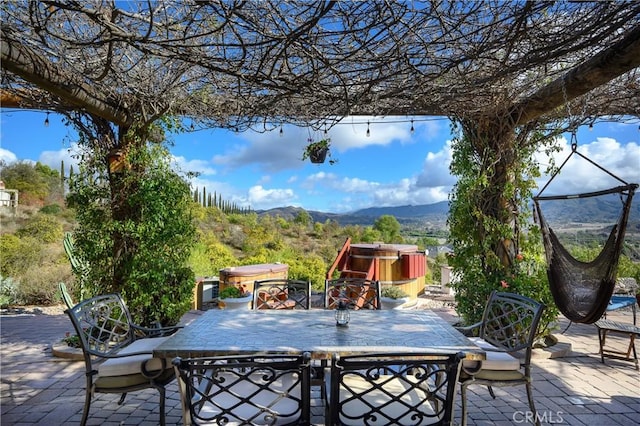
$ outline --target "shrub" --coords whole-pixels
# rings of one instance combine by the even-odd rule
[[[127,160],[131,167],[116,176],[107,176],[103,159],[98,152],[93,158],[89,152],[77,173],[70,181],[69,204],[76,209],[78,226],[74,232],[75,247],[80,255],[89,265],[88,279],[90,295],[118,291],[127,302],[135,322],[144,325],[158,321],[166,326],[176,324],[184,313],[190,309],[195,279],[193,272],[186,267],[195,239],[195,225],[191,211],[194,207],[188,183],[171,168],[169,151],[163,145],[129,146]],[[112,199],[111,188],[119,195],[110,203],[104,201]],[[110,177],[113,188],[108,187]]]
[[[220,269],[238,264],[239,262],[228,247],[221,243],[217,238],[214,233],[209,232],[199,238],[201,239],[192,248],[189,260],[189,266],[194,272],[196,276],[218,276]]]
[[[68,264],[57,264],[43,264],[35,268],[31,268],[23,273],[20,278],[20,283],[18,287],[19,297],[22,303],[29,305],[53,305],[61,303],[58,285],[59,282],[70,282],[73,278]]]
[[[17,286],[15,282],[12,278],[8,277],[4,277],[0,275],[0,307],[4,308],[10,305],[18,303],[17,294],[18,296]]]
[[[62,212],[62,208],[57,204],[52,204],[42,207],[39,211],[40,213],[54,215],[60,214]]]
[[[43,246],[39,241],[32,237],[19,238],[19,236],[8,234],[0,236],[0,250],[2,254],[0,257],[0,273],[4,276],[16,278],[25,272],[36,267],[41,262]]]
[[[41,242],[50,243],[61,241],[63,237],[63,228],[61,223],[54,217],[44,214],[37,214],[30,219],[29,219],[25,225],[16,232],[16,235],[21,237],[30,236]]]
[[[384,286],[381,290],[381,296],[383,297],[387,297],[393,299],[399,299],[407,297],[409,297],[409,295],[399,287],[395,285],[386,285],[388,286]]]

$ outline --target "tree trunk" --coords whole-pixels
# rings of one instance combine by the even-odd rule
[[[506,189],[513,187],[515,176],[514,172],[517,164],[515,126],[493,118],[489,120],[471,120],[462,122],[464,135],[471,141],[475,154],[481,163],[481,168],[487,172],[488,180],[481,188],[476,196],[478,209],[481,211],[483,220],[477,221],[476,235],[479,241],[487,241],[502,267],[506,268],[512,266],[518,250],[516,218],[518,208],[515,204],[511,195],[507,194]],[[510,237],[500,236],[495,229],[495,223],[507,226],[514,231]],[[483,264],[490,269],[494,263],[488,259],[484,259]]]
[[[138,221],[139,212],[129,206],[128,195],[135,192],[134,186],[139,182],[139,178],[132,178],[130,174],[139,174],[140,165],[132,164],[129,157],[131,151],[135,146],[135,140],[144,140],[136,135],[131,137],[130,130],[120,129],[118,146],[112,149],[107,156],[106,161],[109,172],[109,178],[111,193],[111,211],[113,220],[120,226],[128,220]],[[136,253],[137,247],[136,237],[129,236],[124,232],[120,231],[121,227],[117,225],[113,235],[113,264],[112,291],[121,292],[127,275],[127,269],[132,257]]]

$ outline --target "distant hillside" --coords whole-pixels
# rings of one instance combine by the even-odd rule
[[[602,197],[593,197],[580,199],[549,201],[541,202],[541,208],[546,219],[551,223],[611,223],[617,221],[620,216],[622,209],[622,202],[618,199],[611,199],[603,200]],[[640,220],[640,203],[638,199],[640,195],[636,195],[632,203],[629,218],[629,222]]]
[[[393,215],[400,223],[407,224],[421,222],[428,222],[439,223],[445,227],[448,211],[448,201],[438,202],[439,203],[420,205],[410,205],[391,207],[374,207],[343,214],[308,211],[307,212],[316,222],[335,221],[341,225],[372,225],[381,215]],[[541,205],[546,219],[553,224],[598,223],[602,224],[613,223],[618,219],[622,208],[619,200],[604,200],[595,197],[591,198],[545,202]],[[292,219],[303,210],[302,208],[290,206],[257,211],[258,215],[269,215]],[[630,229],[635,229],[640,221],[640,194],[633,201],[629,219]]]
[[[409,205],[393,207],[374,207],[360,210],[350,213],[350,215],[359,216],[366,216],[378,218],[383,215],[391,215],[397,218],[438,217],[446,217],[449,211],[448,201],[444,201],[433,204],[417,205]]]
[[[384,207],[369,208],[341,214],[312,211],[306,211],[316,222],[324,222],[327,220],[331,220],[335,221],[341,225],[372,225],[381,215],[392,215],[401,223],[408,223],[430,221],[445,222],[448,212],[448,201],[433,204],[410,206]],[[258,216],[267,215],[277,216],[287,219],[293,219],[304,209],[297,207],[287,206],[289,207],[281,207],[268,210],[261,210],[257,211]]]

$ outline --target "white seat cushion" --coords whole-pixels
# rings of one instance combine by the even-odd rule
[[[435,416],[435,412],[427,399],[427,395],[424,390],[414,387],[407,381],[383,375],[374,383],[383,383],[384,391],[372,388],[372,382],[354,375],[342,378],[344,385],[340,385],[340,401],[347,401],[341,409],[347,416],[360,417],[371,409],[360,399],[351,399],[354,394],[363,394],[362,398],[374,407],[380,407],[390,401],[388,393],[395,396],[402,395],[402,399],[408,405],[398,402],[393,402],[382,408],[381,412],[390,418],[399,418],[398,424],[427,425],[437,422],[440,418]],[[415,419],[411,419],[406,406],[415,407],[425,415],[424,421],[420,423],[415,423]],[[340,420],[343,425],[356,425],[361,426],[363,422],[362,418],[353,419],[343,416],[341,412]],[[378,415],[376,421],[369,422],[370,425],[389,425],[389,419]],[[406,376],[406,380],[411,380],[411,376]],[[402,419],[404,414],[406,418]]]
[[[152,351],[160,344],[166,340],[170,336],[149,338],[136,340],[118,352],[119,355],[124,355],[132,353],[145,352],[145,354],[118,358],[110,358],[98,366],[98,377],[117,376],[136,374],[141,374],[142,365],[146,360],[152,360],[146,364],[147,371],[156,371],[162,369],[162,359],[158,358],[153,358]],[[171,363],[165,363],[165,368],[172,368]]]
[[[476,372],[481,369],[484,370],[497,370],[501,371],[518,370],[520,369],[520,360],[505,352],[496,352],[497,348],[483,339],[476,337],[470,337],[469,339],[477,346],[486,350],[486,359],[481,361],[467,360],[463,360],[463,370],[471,374]]]
[[[301,416],[300,408],[301,388],[300,384],[292,388],[297,378],[290,374],[285,374],[269,384],[269,390],[261,389],[252,382],[261,383],[263,375],[259,373],[250,374],[250,380],[239,380],[237,375],[226,373],[216,375],[215,380],[221,380],[225,383],[237,382],[221,393],[217,394],[221,389],[213,382],[202,382],[211,385],[211,389],[205,393],[215,396],[214,400],[216,405],[207,401],[200,410],[198,424],[205,425],[209,424],[218,425],[213,420],[221,411],[219,407],[226,409],[234,407],[233,412],[239,416],[228,415],[229,423],[224,423],[230,426],[245,424],[241,419],[251,419],[251,425],[281,425],[295,422]],[[240,400],[236,395],[244,397],[251,395],[251,404],[245,404],[235,407]],[[272,423],[273,419],[269,416],[269,412],[278,413],[278,419]],[[281,391],[292,397],[278,395]]]

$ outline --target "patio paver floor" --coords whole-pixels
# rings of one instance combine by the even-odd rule
[[[0,343],[1,414],[0,423],[4,426],[42,425],[46,426],[76,424],[80,421],[84,399],[84,367],[82,362],[65,360],[52,356],[50,345],[73,328],[65,315],[0,315],[1,338]],[[598,351],[598,336],[594,325],[574,324],[563,334],[559,334],[569,322],[562,320],[557,335],[560,343],[571,346],[571,351],[561,358],[548,358],[548,353],[533,359],[534,397],[542,424],[621,426],[640,424],[640,372],[635,370],[633,362],[608,359],[602,365]],[[493,400],[485,387],[469,387],[469,425],[505,425],[526,424],[527,409],[525,386],[495,389],[497,399]],[[158,393],[152,390],[130,393],[122,406],[117,405],[118,395],[99,394],[92,403],[88,425],[158,425]],[[177,386],[174,381],[167,389],[167,425],[182,424]],[[314,425],[324,425],[322,401],[318,388],[313,388],[312,411]],[[608,318],[616,321],[632,323],[631,310],[621,310],[609,313]],[[452,308],[444,306],[433,310],[447,320],[453,322],[457,319]],[[625,348],[629,341],[612,335],[607,342],[614,348]],[[454,421],[460,425],[460,404],[458,391]],[[191,311],[182,319],[185,323],[196,317],[200,311]]]

